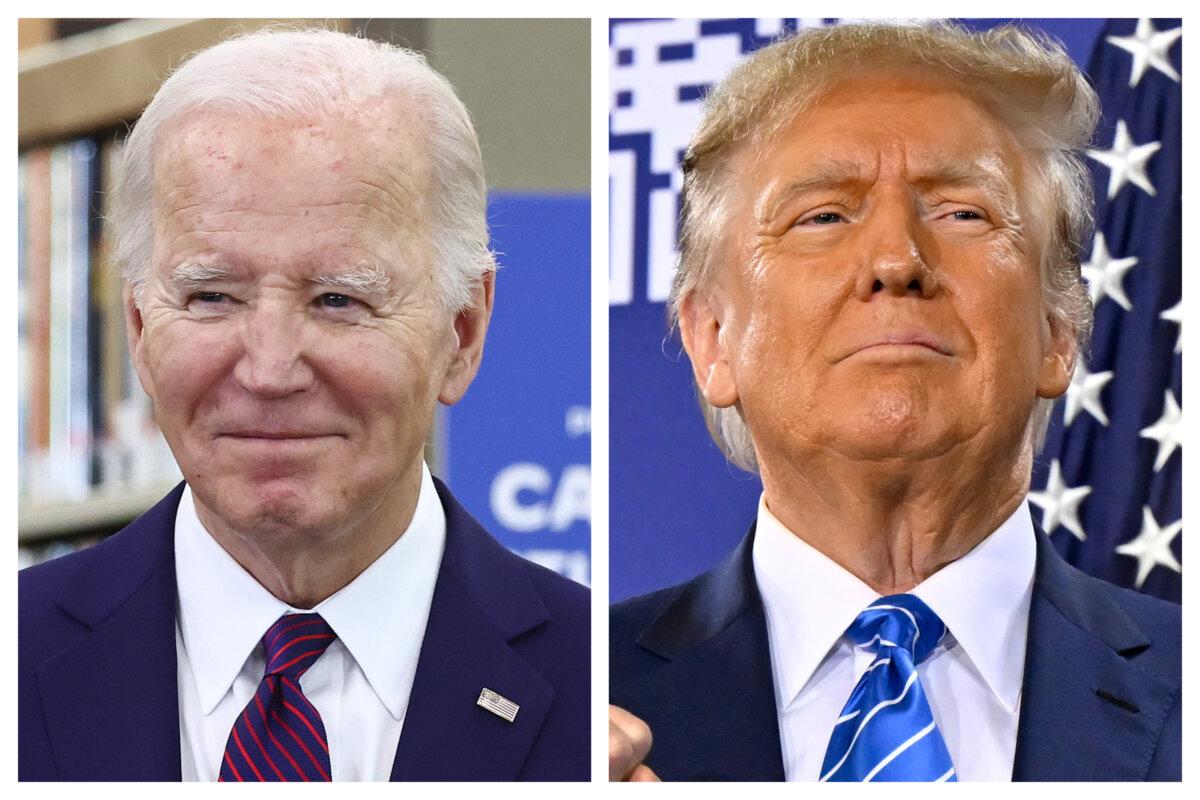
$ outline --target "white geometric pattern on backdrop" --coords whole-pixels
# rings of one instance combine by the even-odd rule
[[[657,302],[666,301],[675,269],[676,222],[681,185],[680,158],[700,118],[703,95],[748,53],[785,31],[822,24],[820,19],[770,19],[766,20],[652,20],[613,25],[611,40],[610,163],[610,305],[622,305],[633,301],[637,274],[646,276],[639,299]]]

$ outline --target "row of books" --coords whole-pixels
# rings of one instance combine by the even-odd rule
[[[170,453],[153,420],[150,405],[133,370],[125,337],[122,283],[117,266],[110,260],[111,238],[105,222],[114,168],[120,156],[120,142],[108,137],[76,140],[21,152],[18,163],[18,393],[18,476],[21,506],[52,507],[161,484],[179,474]]]

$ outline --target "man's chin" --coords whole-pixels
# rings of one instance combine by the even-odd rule
[[[326,504],[321,502],[320,492],[305,481],[293,478],[285,479],[274,478],[267,480],[244,479],[233,485],[208,487],[210,491],[196,491],[197,497],[204,495],[211,500],[204,504],[223,526],[242,533],[257,532],[266,535],[291,535],[328,526],[319,510]]]
[[[910,420],[890,418],[884,423],[874,419],[860,420],[840,431],[830,430],[830,449],[854,460],[883,462],[891,460],[916,461],[935,458],[944,454],[952,448],[955,442],[951,432],[930,424],[930,420]]]
[[[849,405],[820,428],[821,447],[851,459],[866,461],[885,461],[893,459],[919,460],[941,456],[955,445],[955,432],[943,415],[921,403],[913,403],[911,397],[891,395],[873,398],[871,402]]]

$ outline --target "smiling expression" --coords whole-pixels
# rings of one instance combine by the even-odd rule
[[[453,316],[435,302],[425,201],[431,185],[425,144],[414,123],[401,123],[395,111],[383,104],[371,111],[341,118],[245,119],[214,111],[194,112],[168,125],[156,148],[154,257],[140,310],[130,307],[130,346],[142,384],[152,398],[158,422],[200,505],[233,529],[336,532],[382,512],[419,479],[423,448],[437,401],[453,402],[462,392],[451,370],[456,344]]]

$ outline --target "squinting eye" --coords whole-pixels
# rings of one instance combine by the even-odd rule
[[[842,216],[834,212],[822,212],[811,217],[805,222],[821,225],[827,225],[836,223],[842,221]]]
[[[348,296],[336,293],[326,293],[321,295],[317,298],[317,302],[324,307],[331,308],[347,308],[355,301]]]
[[[982,219],[982,216],[976,212],[968,210],[960,210],[952,213],[952,215],[955,219],[962,220],[977,220]]]
[[[228,296],[224,293],[208,291],[199,291],[192,294],[189,299],[195,301],[206,304],[213,304],[220,303],[226,300]]]

